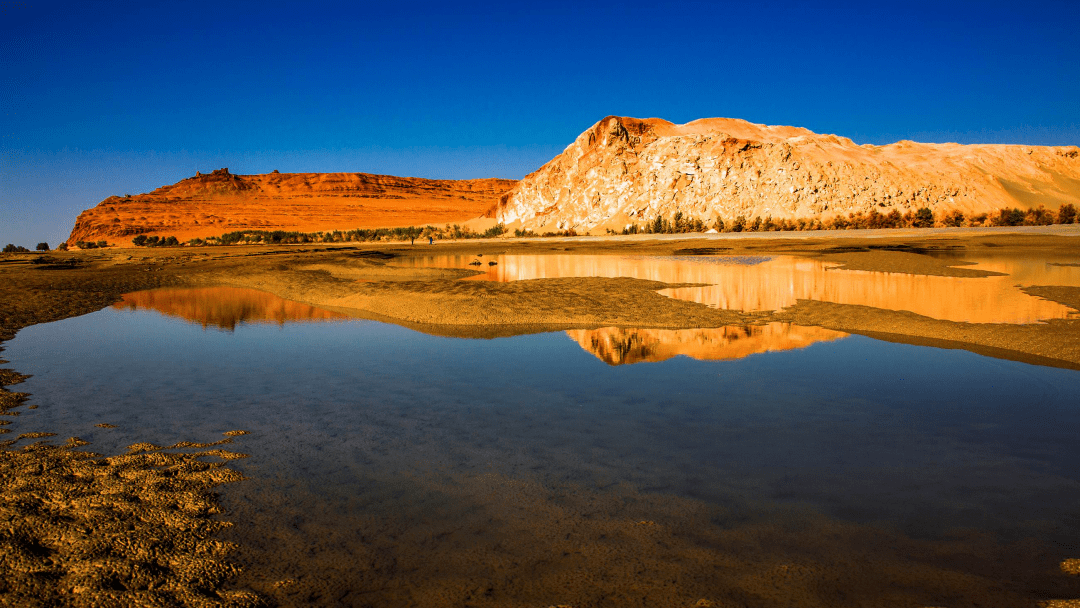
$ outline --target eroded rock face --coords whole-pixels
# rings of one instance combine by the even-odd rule
[[[539,231],[621,229],[632,222],[642,225],[659,215],[670,219],[677,212],[711,223],[718,215],[727,222],[736,217],[825,218],[857,212],[901,213],[927,206],[936,212],[956,209],[966,214],[991,213],[1005,206],[1027,209],[1041,204],[1052,210],[1065,203],[1080,204],[1080,148],[1009,145],[924,144],[906,141],[884,146],[858,145],[843,137],[816,134],[803,128],[759,125],[736,119],[711,118],[678,125],[659,119],[638,119],[612,116],[605,118],[583,133],[560,155],[524,179],[499,200],[496,217],[506,225]]]
[[[355,173],[234,175],[225,168],[207,174],[200,174],[146,194],[108,198],[80,215],[68,240],[69,245],[78,241],[117,240],[126,245],[137,234],[175,236],[182,241],[190,238],[216,236],[235,230],[294,230],[307,232],[462,222],[478,217],[491,210],[501,196],[517,182],[500,179],[458,180],[435,180]]]

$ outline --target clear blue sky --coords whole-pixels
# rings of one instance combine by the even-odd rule
[[[760,123],[794,125],[877,144],[901,140],[1080,145],[1080,2],[856,2],[850,3],[778,2],[653,3],[536,2],[522,9],[509,2],[455,6],[450,3],[209,3],[64,3],[0,0],[0,244],[57,243],[67,237],[77,214],[111,195],[142,192],[226,165],[235,173],[355,171],[436,178],[523,177],[559,152],[587,127],[608,114],[663,118],[679,123],[703,117],[737,117]]]

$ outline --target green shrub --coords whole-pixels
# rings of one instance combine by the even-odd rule
[[[50,250],[50,245],[46,242],[42,242],[37,244],[36,249],[37,251],[41,251],[46,252]]]
[[[500,223],[493,226],[482,233],[482,238],[494,238],[500,236],[506,232],[507,230],[503,224]]]

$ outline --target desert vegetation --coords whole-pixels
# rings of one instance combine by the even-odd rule
[[[141,234],[132,239],[133,244],[140,247],[159,247],[163,246],[167,247],[180,245],[178,239],[174,236],[165,237],[151,236]]]
[[[104,240],[94,241],[83,241],[79,240],[81,241],[76,241],[75,246],[80,249],[87,249],[104,248],[109,246],[108,242]]]
[[[957,210],[941,211],[936,214],[928,206],[902,214],[895,209],[886,215],[874,210],[867,213],[857,212],[825,218],[775,219],[771,216],[748,218],[740,215],[726,221],[718,215],[708,227],[702,220],[686,218],[679,211],[671,219],[660,216],[642,226],[635,223],[624,227],[621,233],[625,235],[642,233],[659,234],[669,234],[703,232],[710,228],[720,232],[751,232],[907,228],[1009,226],[1028,226],[1075,223],[1077,219],[1077,210],[1072,204],[1064,204],[1055,214],[1041,206],[1027,210],[1016,208],[1003,208],[993,215],[985,213],[968,216]],[[609,229],[609,234],[617,233]]]
[[[317,232],[246,230],[230,232],[216,237],[198,238],[191,239],[184,244],[188,246],[234,245],[253,244],[290,244],[399,241],[407,240],[414,244],[416,238],[453,239],[493,238],[500,236],[506,232],[505,226],[499,224],[481,232],[474,231],[464,226],[447,224],[443,227],[429,226],[420,227],[412,226],[407,227],[324,231]],[[175,236],[166,237],[150,236],[141,234],[131,239],[134,245],[142,247],[159,247],[182,246]]]
[[[659,215],[643,225],[635,223],[625,226],[621,232],[608,228],[608,235],[705,233],[709,229],[726,233],[822,230],[1002,226],[1026,226],[1077,223],[1077,209],[1072,204],[1065,204],[1055,214],[1041,206],[1026,211],[1016,208],[1003,208],[994,214],[980,214],[968,216],[957,210],[935,213],[928,206],[902,214],[896,210],[883,214],[875,210],[865,214],[860,212],[826,218],[777,219],[770,216],[748,218],[740,215],[726,220],[718,215],[710,222],[685,216],[681,211],[668,218]],[[229,232],[216,237],[194,238],[182,243],[174,236],[163,237],[140,234],[132,239],[132,244],[141,247],[213,246],[220,245],[329,243],[407,241],[414,244],[416,239],[456,240],[499,237],[509,232],[501,223],[483,231],[474,231],[467,227],[448,224],[444,226],[418,226],[309,232],[277,230],[245,230]],[[513,237],[574,237],[580,234],[572,228],[541,233],[519,228],[512,232]],[[76,243],[82,250],[108,246],[103,240],[97,243]]]

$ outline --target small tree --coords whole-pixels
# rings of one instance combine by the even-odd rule
[[[38,251],[46,252],[50,250],[50,247],[47,242],[42,242],[37,244],[36,249]]]
[[[132,243],[136,246],[141,247],[146,246],[148,238],[145,234],[140,234],[132,239]]]
[[[652,224],[650,232],[655,233],[664,233],[664,225],[663,218],[658,214]]]
[[[925,228],[932,227],[934,223],[934,218],[932,210],[927,207],[918,208],[912,223],[913,227],[920,228]]]
[[[410,226],[403,231],[406,237],[410,239],[410,245],[414,245],[415,239],[422,233],[421,229],[414,226]]]
[[[673,220],[673,232],[680,233],[686,232],[685,219],[683,215],[682,211],[676,211]]]
[[[1056,221],[1059,224],[1070,224],[1076,222],[1077,212],[1076,207],[1072,204],[1063,204],[1059,209]]]
[[[57,246],[56,250],[59,251],[68,251],[68,246],[66,242],[62,242]]]
[[[996,216],[994,216],[992,223],[996,226],[1018,226],[1023,224],[1026,214],[1018,208],[1002,208]]]
[[[1040,205],[1039,207],[1029,209],[1025,216],[1023,224],[1026,225],[1049,225],[1054,223],[1054,218],[1048,210],[1046,210],[1044,206]]]
[[[958,210],[951,210],[944,215],[942,222],[945,226],[952,227],[958,227],[963,226],[965,218],[963,213]]]

